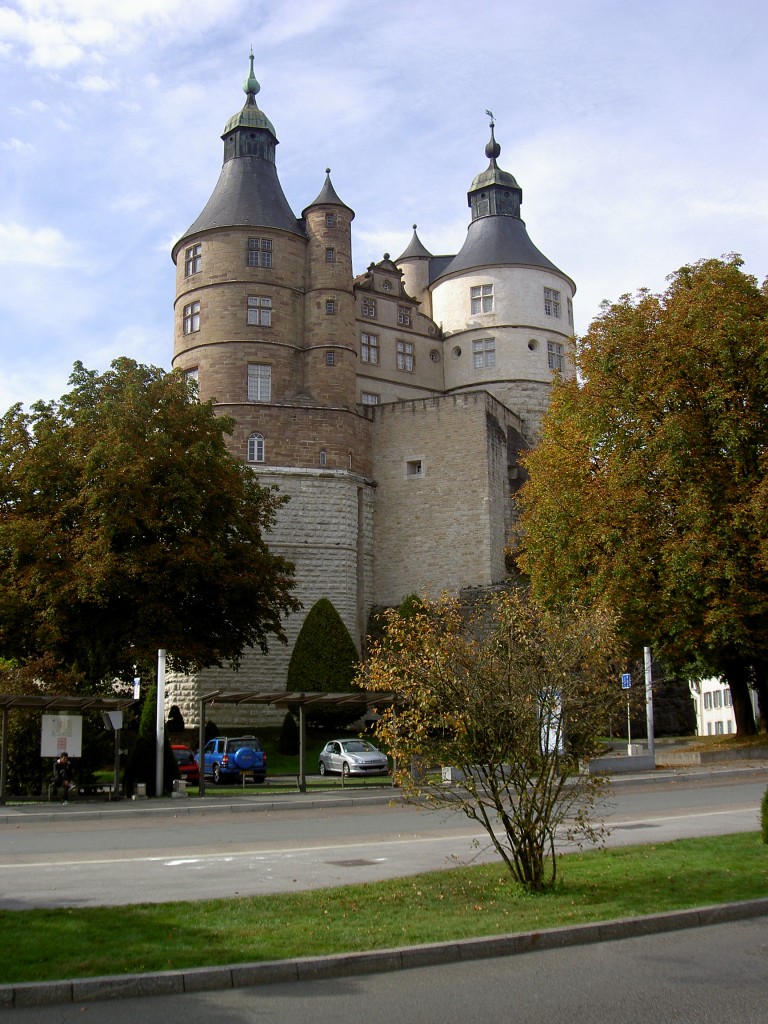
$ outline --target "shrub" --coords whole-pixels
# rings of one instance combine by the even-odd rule
[[[288,691],[317,692],[354,692],[353,682],[360,662],[353,639],[331,601],[322,597],[311,608],[298,635],[290,660],[287,677]],[[307,708],[307,725],[341,729],[362,716],[362,708],[323,708],[310,704]]]
[[[299,754],[299,727],[293,714],[289,710],[285,716],[283,722],[278,743],[278,749],[280,754],[287,756],[294,756]]]

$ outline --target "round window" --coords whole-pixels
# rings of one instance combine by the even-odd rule
[[[452,352],[452,356],[455,360],[461,356],[461,347],[457,346],[453,348]]]
[[[528,347],[530,351],[534,351],[538,348],[539,344],[536,339],[530,339],[528,343]]]

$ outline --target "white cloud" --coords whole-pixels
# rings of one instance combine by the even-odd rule
[[[20,154],[31,153],[35,151],[35,147],[31,143],[25,142],[14,137],[13,137],[4,142],[0,143],[0,149],[15,152]]]
[[[76,249],[56,228],[31,228],[18,223],[0,223],[0,264],[26,264],[41,267],[72,267],[75,260]]]

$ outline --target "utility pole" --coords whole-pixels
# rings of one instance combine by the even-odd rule
[[[653,704],[652,665],[651,651],[650,647],[644,647],[646,716],[648,744],[648,753],[651,757],[655,757],[654,719]]]

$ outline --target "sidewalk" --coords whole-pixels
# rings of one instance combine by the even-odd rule
[[[18,827],[24,824],[68,819],[107,820],[132,816],[163,815],[181,816],[208,813],[256,813],[270,811],[368,806],[403,801],[402,792],[393,786],[366,792],[361,788],[340,789],[305,793],[289,792],[270,794],[267,790],[247,791],[241,796],[216,795],[200,798],[195,796],[113,800],[79,800],[66,806],[42,801],[0,805],[0,826],[12,824]],[[618,774],[610,777],[612,785],[622,787],[629,785],[680,779],[710,781],[713,775],[723,778],[768,773],[768,761],[757,760],[749,763],[741,760],[723,763],[656,768]]]

